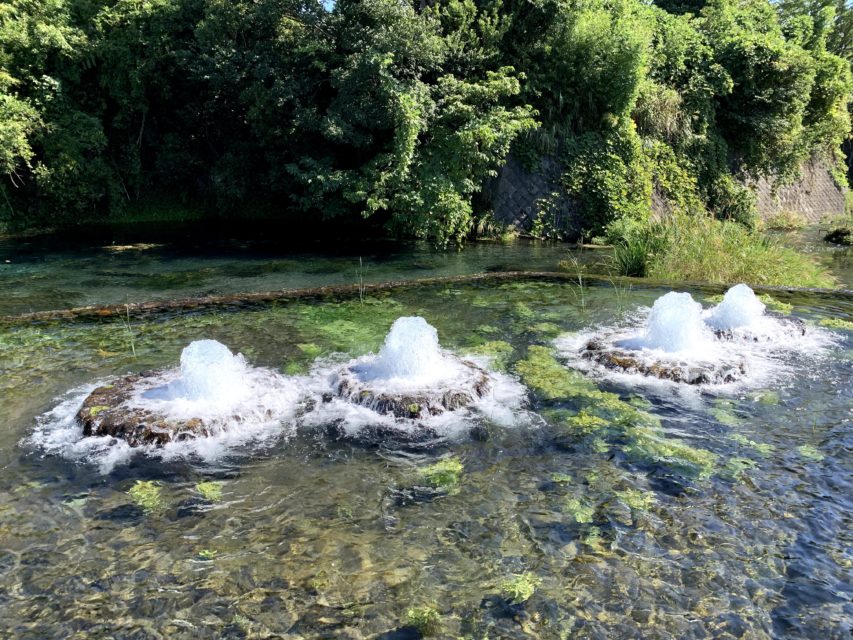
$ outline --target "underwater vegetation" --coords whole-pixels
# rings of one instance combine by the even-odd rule
[[[128,494],[135,503],[147,513],[151,513],[160,509],[164,506],[161,487],[156,481],[149,481],[139,480],[129,489]]]
[[[407,625],[413,627],[419,631],[421,635],[427,637],[435,635],[441,631],[441,617],[439,613],[435,608],[428,606],[412,607],[406,611],[405,620]]]
[[[567,369],[556,359],[553,349],[535,345],[528,348],[527,358],[516,364],[516,369],[523,382],[546,400],[571,400],[575,410],[558,409],[546,411],[548,416],[553,422],[559,436],[565,436],[572,442],[586,441],[595,451],[601,452],[615,448],[621,450],[633,461],[644,464],[660,464],[675,470],[702,478],[708,478],[714,471],[717,457],[713,452],[686,444],[669,436],[661,429],[660,418],[623,400],[615,393],[602,391],[589,379],[578,372]]]
[[[502,595],[514,604],[518,605],[523,603],[530,599],[534,594],[537,586],[541,583],[541,579],[530,572],[526,572],[519,575],[515,575],[503,581],[500,585],[500,590]]]

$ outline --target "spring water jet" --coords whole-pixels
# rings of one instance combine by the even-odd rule
[[[276,421],[294,412],[299,396],[296,386],[284,377],[270,370],[249,366],[241,354],[234,354],[224,345],[214,340],[199,340],[191,343],[182,351],[179,368],[127,375],[95,388],[85,399],[76,416],[85,437],[110,437],[123,439],[131,447],[152,445],[157,446],[198,438],[215,436],[233,430],[245,432]]]
[[[420,317],[401,317],[394,322],[378,355],[369,355],[349,363],[336,372],[333,381],[334,395],[355,404],[367,407],[380,414],[412,419],[423,418],[462,408],[483,397],[490,390],[490,377],[487,371],[470,360],[462,359],[440,349],[436,329]]]

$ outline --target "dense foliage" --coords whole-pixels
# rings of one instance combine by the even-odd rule
[[[103,218],[155,198],[189,202],[226,215],[248,209],[306,219],[371,217],[404,234],[428,238],[440,245],[462,242],[488,212],[477,195],[511,153],[529,159],[548,153],[564,166],[563,185],[577,202],[589,231],[600,232],[616,221],[645,219],[654,193],[684,212],[710,211],[749,224],[754,204],[743,180],[765,175],[791,179],[804,159],[819,153],[834,159],[849,129],[852,6],[844,0],[727,0],[645,3],[638,0],[313,0],[3,0],[0,11],[0,211],[12,226]]]

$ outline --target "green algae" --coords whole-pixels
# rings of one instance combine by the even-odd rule
[[[503,596],[514,604],[518,605],[522,604],[531,598],[534,594],[537,587],[541,582],[541,579],[529,572],[514,575],[503,581],[500,585],[500,591]]]
[[[662,464],[702,478],[710,477],[714,470],[718,457],[713,453],[704,449],[696,448],[679,441],[673,440],[658,430],[645,427],[631,427],[626,430],[626,435],[629,439],[629,443],[626,448],[626,453],[633,459],[649,463]]]
[[[559,325],[551,322],[542,322],[532,325],[530,328],[531,331],[538,334],[543,337],[548,338],[553,338],[565,332]]]
[[[415,628],[420,632],[422,636],[433,636],[440,632],[441,628],[441,617],[438,611],[434,608],[430,606],[422,606],[408,609],[405,616],[405,624]]]
[[[734,481],[741,481],[746,471],[757,467],[757,463],[753,460],[746,458],[738,457],[734,457],[727,460],[721,472],[721,476],[726,479]]]
[[[754,402],[766,405],[778,405],[780,400],[778,392],[774,390],[757,391],[750,395],[750,399]]]
[[[853,331],[853,321],[848,320],[836,317],[831,317],[829,318],[823,318],[818,322],[822,326],[834,329],[839,329],[847,331]]]
[[[130,489],[128,493],[134,502],[147,513],[157,511],[163,507],[163,501],[161,488],[157,482],[138,480]]]
[[[616,492],[616,497],[633,511],[640,512],[645,512],[652,508],[656,504],[657,499],[654,493],[635,489],[628,489]]]
[[[198,556],[201,560],[210,561],[214,559],[218,555],[217,551],[209,549],[202,549],[198,554]]]
[[[525,321],[533,319],[537,314],[526,304],[522,302],[518,302],[513,305],[511,313],[516,319]]]
[[[95,417],[104,411],[109,409],[109,406],[105,405],[96,405],[98,406],[93,406],[89,408],[89,413],[91,417]]]
[[[772,445],[765,443],[760,443],[752,440],[741,434],[732,434],[730,439],[742,446],[751,448],[763,456],[766,456],[770,454],[774,451],[774,447]]]
[[[223,483],[219,481],[203,481],[196,484],[195,487],[196,491],[205,499],[211,502],[219,502],[222,498]]]
[[[793,310],[793,305],[788,303],[783,302],[775,298],[769,294],[765,293],[757,296],[759,300],[772,310],[785,315],[790,315]]]
[[[796,448],[800,456],[809,461],[814,462],[819,462],[825,459],[825,455],[813,445],[809,444],[804,444]]]
[[[455,457],[449,457],[423,468],[419,470],[420,479],[432,487],[448,490],[453,490],[458,486],[464,467],[461,461]]]
[[[560,364],[555,358],[551,349],[543,346],[533,345],[528,348],[527,358],[517,363],[515,368],[524,383],[533,390],[547,399],[565,398],[577,395],[579,391],[589,389],[590,383],[580,373],[571,371]]]
[[[734,412],[735,405],[731,401],[723,400],[717,400],[709,411],[710,414],[721,424],[732,427],[739,425],[741,421],[739,417]]]
[[[508,342],[496,340],[497,341],[489,341],[466,350],[469,354],[477,356],[484,356],[490,358],[490,364],[495,370],[502,371],[506,370],[509,360],[513,353],[514,349]]]
[[[566,513],[570,516],[579,524],[592,523],[595,512],[595,508],[587,503],[576,497],[568,497],[564,503],[563,508]]]

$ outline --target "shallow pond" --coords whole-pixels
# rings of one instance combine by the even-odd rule
[[[697,392],[669,383],[642,386],[611,377],[591,378],[569,369],[553,342],[559,335],[630,319],[666,290],[541,282],[403,288],[365,299],[285,303],[225,312],[146,316],[124,321],[11,324],[0,327],[0,469],[0,636],[25,638],[262,638],[418,638],[414,624],[447,638],[843,638],[853,628],[853,415],[853,332],[819,325],[828,318],[853,321],[853,299],[802,295],[779,298],[782,310],[806,321],[808,334],[821,336],[820,349],[786,357],[760,382]],[[194,456],[135,455],[108,461],[109,452],[81,452],[52,439],[50,411],[62,402],[79,403],[84,385],[129,372],[174,365],[188,341],[215,337],[257,365],[309,377],[315,362],[331,362],[377,350],[395,317],[421,315],[437,328],[444,348],[480,356],[527,386],[523,406],[506,415],[470,414],[468,426],[426,442],[348,437],[318,420],[298,422],[258,440]],[[693,293],[706,303],[713,291]]]

